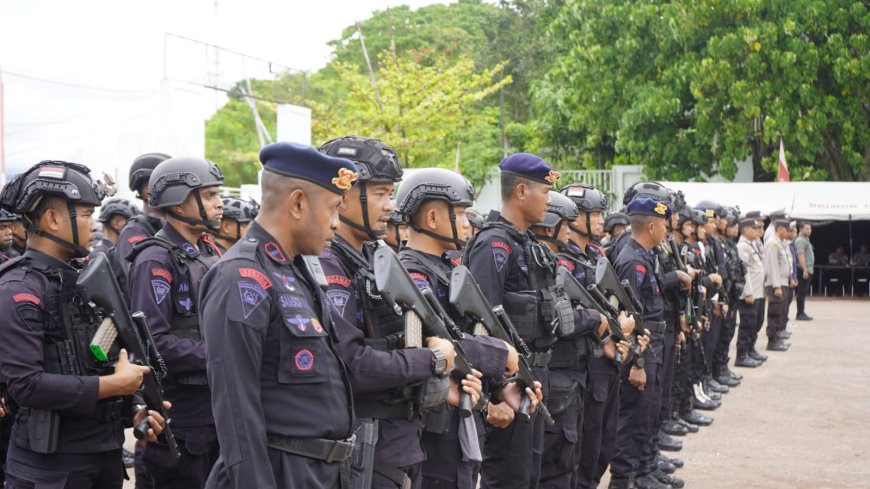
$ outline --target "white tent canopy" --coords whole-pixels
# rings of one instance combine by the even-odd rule
[[[836,182],[747,183],[736,183],[662,182],[665,186],[683,191],[688,204],[693,205],[703,200],[710,200],[729,205],[738,205],[743,212],[757,210],[767,213],[784,210],[790,218],[817,220],[870,220],[870,183]]]

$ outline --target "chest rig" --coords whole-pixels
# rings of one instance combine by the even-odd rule
[[[511,318],[518,333],[531,349],[538,352],[546,351],[555,343],[558,336],[569,336],[574,332],[573,313],[570,303],[555,282],[556,268],[556,257],[546,246],[534,240],[527,234],[521,232],[509,224],[495,219],[486,223],[480,232],[469,241],[467,248],[471,250],[483,234],[495,234],[521,245],[521,252],[516,259],[521,272],[528,279],[523,283],[514,284],[521,290],[503,292],[503,305],[506,312]],[[464,254],[463,263],[468,265],[468,254]]]
[[[332,249],[339,258],[346,269],[352,271],[357,294],[359,299],[358,307],[362,309],[365,328],[366,344],[381,350],[388,350],[394,342],[389,339],[403,332],[405,323],[401,310],[396,310],[383,300],[377,289],[371,263],[366,257],[344,242],[337,240],[333,242]]]
[[[172,316],[170,322],[170,333],[178,338],[202,341],[202,335],[199,322],[198,304],[199,298],[199,286],[206,273],[217,260],[216,256],[207,256],[201,253],[191,245],[187,250],[180,246],[167,240],[162,229],[153,237],[144,239],[135,245],[128,258],[132,262],[139,253],[151,246],[158,246],[166,250],[172,259],[179,274],[178,278],[172,286],[172,292],[169,298],[172,300]],[[205,371],[200,373],[176,376],[178,383],[185,385],[207,385],[207,379]]]

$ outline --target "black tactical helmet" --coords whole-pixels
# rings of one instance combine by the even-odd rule
[[[566,186],[559,190],[560,193],[570,198],[576,205],[579,211],[591,212],[595,211],[606,212],[608,205],[608,199],[602,192],[587,184],[578,183]]]
[[[61,161],[42,161],[23,173],[16,176],[5,186],[0,194],[0,208],[10,213],[17,213],[25,216],[24,223],[28,230],[73,250],[79,258],[86,256],[89,252],[87,248],[78,243],[78,226],[72,226],[73,243],[66,241],[39,228],[27,215],[35,210],[44,197],[53,196],[64,199],[67,203],[71,223],[76,221],[75,204],[99,206],[106,195],[107,191],[113,194],[114,190],[100,181],[94,182],[91,177],[89,168],[80,164]]]
[[[724,208],[721,204],[716,202],[708,200],[703,200],[696,205],[695,209],[705,212],[711,210],[714,216],[707,216],[710,217],[725,217]]]
[[[479,212],[473,209],[466,209],[466,215],[473,229],[481,229],[484,225],[486,220]]]
[[[103,204],[100,209],[100,214],[97,220],[102,223],[106,223],[116,214],[121,215],[127,219],[129,219],[141,212],[129,201],[126,199],[115,198],[108,201]]]
[[[679,232],[681,231],[683,225],[686,221],[690,221],[694,222],[693,217],[695,210],[690,206],[686,205],[678,211],[677,210],[678,222],[676,231]]]
[[[591,238],[596,237],[591,234],[591,223],[590,212],[606,212],[608,205],[607,197],[603,193],[591,186],[586,184],[579,183],[566,186],[561,189],[560,193],[569,197],[577,206],[579,211],[585,212],[586,218],[585,222],[587,231],[585,232],[581,230],[572,223],[568,224],[571,230],[578,235]]]
[[[402,180],[403,171],[397,155],[394,150],[382,142],[376,139],[357,136],[345,136],[325,142],[319,149],[323,153],[332,156],[349,159],[355,163],[358,175],[357,182],[374,181],[398,182]]]
[[[13,222],[21,220],[20,215],[9,212],[3,209],[0,209],[0,222]]]
[[[194,193],[198,205],[200,218],[199,220],[189,218],[170,211],[169,207],[182,204],[193,190],[202,188],[223,185],[223,174],[219,167],[209,160],[195,157],[174,157],[161,162],[153,171],[149,179],[149,192],[148,203],[151,207],[163,209],[168,216],[191,225],[202,225],[214,229],[219,227],[220,221],[209,221],[208,217],[198,192]]]
[[[172,157],[162,153],[147,153],[139,156],[134,160],[129,173],[129,187],[132,192],[137,192],[141,189],[142,185],[148,183],[151,174],[154,169],[161,162]]]
[[[414,171],[401,183],[396,194],[396,209],[415,231],[443,241],[451,242],[460,250],[465,243],[464,239],[460,241],[456,225],[454,206],[470,207],[474,200],[474,189],[470,182],[463,176],[452,171],[440,168],[428,168]],[[452,238],[437,235],[416,225],[412,218],[417,212],[425,201],[434,199],[443,200],[447,203],[452,227]]]
[[[623,198],[623,205],[628,205],[628,203],[637,198],[648,198],[658,202],[670,202],[670,190],[656,182],[645,182],[638,182],[627,189]]]
[[[223,197],[223,219],[231,219],[241,223],[251,222],[257,217],[260,207],[258,203],[254,200],[245,201],[239,198],[233,197]]]
[[[708,217],[704,211],[694,207],[692,216],[693,222],[698,226],[704,226],[708,221]]]
[[[564,221],[574,221],[579,215],[579,210],[575,200],[568,197],[561,192],[550,191],[549,196],[550,202],[548,203],[543,222],[536,223],[536,226],[540,226],[548,228],[553,228],[559,225]]]
[[[619,212],[608,215],[605,220],[604,229],[607,233],[612,233],[616,225],[621,225],[626,227],[630,225],[630,221],[628,215],[622,212]]]
[[[378,239],[385,234],[385,230],[375,230],[371,228],[367,204],[367,182],[401,182],[403,172],[399,159],[394,150],[382,142],[376,139],[357,136],[343,136],[324,143],[318,150],[330,156],[345,158],[353,161],[357,169],[357,185],[360,190],[360,202],[362,210],[363,223],[356,223],[343,216],[339,216],[340,221],[356,229],[365,232],[371,240]]]

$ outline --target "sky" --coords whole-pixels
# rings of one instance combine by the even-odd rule
[[[405,4],[414,8],[438,2],[431,0],[315,0],[151,0],[144,2],[93,0],[0,0],[0,68],[4,89],[5,150],[7,174],[13,174],[41,160],[92,157],[97,168],[110,165],[117,152],[101,154],[97,146],[107,141],[116,143],[148,129],[161,102],[160,91],[164,78],[195,84],[213,83],[227,88],[243,77],[269,77],[268,64],[222,52],[215,61],[214,50],[176,36],[198,40],[298,70],[315,71],[329,62],[330,49],[326,42],[338,38],[344,28],[370,16],[373,11]],[[205,118],[225,100],[220,92],[207,91],[201,117]]]

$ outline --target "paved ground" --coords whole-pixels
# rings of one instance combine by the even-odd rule
[[[792,348],[786,353],[769,352],[770,358],[762,368],[738,370],[745,376],[743,384],[724,397],[723,407],[713,413],[716,419],[712,426],[683,438],[685,448],[677,454],[685,460],[687,466],[676,473],[686,481],[686,488],[723,489],[787,488],[791,489],[870,488],[870,325],[870,300],[864,299],[832,300],[817,299],[808,301],[806,311],[816,319],[811,322],[798,322],[792,330]],[[761,352],[765,346],[763,338],[758,345]]]

